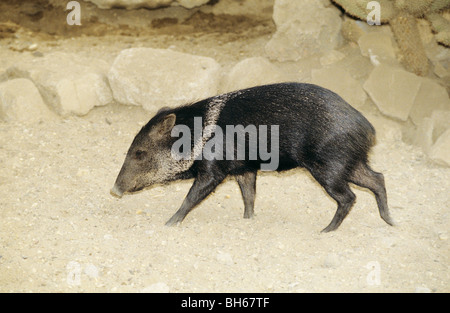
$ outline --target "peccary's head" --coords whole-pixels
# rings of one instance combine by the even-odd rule
[[[111,194],[117,197],[122,197],[123,193],[128,192],[135,192],[157,183],[163,183],[171,180],[176,162],[171,156],[171,148],[173,140],[171,136],[171,131],[175,124],[176,119],[176,115],[172,113],[168,114],[158,114],[148,122],[135,137],[128,151],[124,162],[114,186],[111,190]]]

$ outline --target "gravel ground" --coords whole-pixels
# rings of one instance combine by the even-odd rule
[[[449,292],[449,251],[448,243],[450,170],[429,164],[418,149],[395,140],[381,142],[372,150],[371,159],[373,168],[385,174],[391,212],[399,226],[390,227],[379,218],[374,197],[367,191],[353,187],[358,199],[348,217],[336,232],[323,234],[319,231],[330,222],[335,210],[335,204],[305,170],[295,170],[281,174],[264,173],[258,176],[255,219],[243,220],[243,205],[237,183],[231,179],[224,183],[177,227],[167,227],[163,224],[178,209],[192,182],[185,181],[157,187],[119,199],[113,198],[109,193],[133,136],[151,116],[140,108],[113,105],[96,109],[84,118],[73,117],[35,125],[0,123],[0,292],[63,292],[78,291],[111,292],[164,291],[177,292],[314,292],[318,291],[367,292],[412,292],[416,291]]]

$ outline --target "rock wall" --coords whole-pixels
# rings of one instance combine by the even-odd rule
[[[232,65],[220,63],[212,58],[194,54],[177,52],[176,48],[160,49],[131,47],[120,52],[113,62],[108,63],[100,59],[84,57],[71,52],[56,52],[0,69],[0,116],[5,120],[36,121],[56,113],[61,116],[76,115],[85,115],[93,108],[114,102],[130,105],[139,105],[151,112],[156,112],[160,107],[172,106],[193,101],[220,93],[267,83],[286,81],[298,81],[315,83],[335,91],[356,108],[374,108],[392,123],[404,128],[409,127],[405,140],[421,146],[431,159],[443,165],[450,165],[450,101],[448,91],[450,87],[450,49],[438,43],[430,25],[426,21],[418,19],[418,26],[431,69],[428,76],[419,76],[407,70],[402,64],[402,55],[389,25],[372,26],[344,15],[338,8],[329,1],[306,0],[302,1],[274,0],[273,21],[276,26],[276,32],[265,38],[264,51],[257,51],[254,56],[238,60]],[[119,6],[130,9],[144,6],[150,8],[171,5],[179,5],[189,8],[203,4],[209,1],[133,0],[89,0],[103,9]],[[233,2],[233,12],[240,13],[237,2]],[[214,8],[206,8],[205,13],[214,14]],[[30,91],[24,96],[23,87]],[[221,8],[228,0],[221,0]]]

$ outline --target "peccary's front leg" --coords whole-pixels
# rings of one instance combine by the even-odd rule
[[[252,218],[254,214],[254,204],[256,193],[256,178],[257,172],[255,171],[253,172],[248,172],[240,175],[236,175],[236,179],[240,187],[245,208],[244,209],[244,218]]]
[[[178,211],[166,222],[166,226],[173,226],[183,221],[187,214],[194,208],[203,200],[222,182],[225,177],[222,175],[218,175],[214,172],[214,176],[206,174],[197,176],[189,192]]]

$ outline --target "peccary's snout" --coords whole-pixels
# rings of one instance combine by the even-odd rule
[[[116,183],[110,191],[111,195],[115,197],[120,198],[123,196],[123,191],[121,190],[120,189]]]

